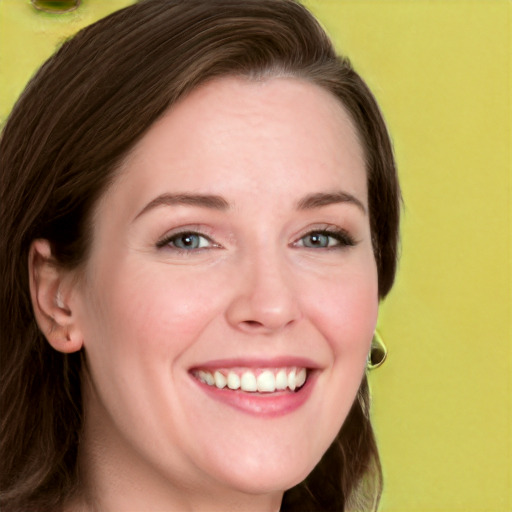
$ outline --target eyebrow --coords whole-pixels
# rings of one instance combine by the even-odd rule
[[[337,192],[323,193],[314,193],[306,196],[297,203],[297,210],[308,210],[339,203],[348,203],[357,206],[366,216],[367,212],[365,205],[361,201],[351,194],[343,191],[335,191]]]
[[[148,203],[136,216],[134,220],[151,210],[160,206],[171,206],[180,205],[201,207],[215,210],[224,211],[229,209],[230,205],[223,197],[216,195],[190,194],[186,193],[178,194],[171,194],[167,193],[159,196]],[[361,201],[351,194],[343,191],[338,191],[327,193],[323,192],[310,194],[298,201],[297,206],[297,210],[308,210],[339,203],[347,203],[355,205],[365,214],[367,213],[365,207]]]
[[[180,205],[200,207],[217,210],[225,210],[229,209],[229,204],[225,199],[220,196],[214,195],[190,194],[185,193],[183,194],[162,194],[151,201],[137,214],[134,220],[150,210],[163,205],[168,206]]]

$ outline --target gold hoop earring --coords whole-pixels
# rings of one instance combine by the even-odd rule
[[[373,370],[379,367],[383,364],[387,357],[387,349],[379,333],[376,330],[372,339],[370,352],[368,356],[367,367],[368,370]]]

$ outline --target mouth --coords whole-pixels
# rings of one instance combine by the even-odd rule
[[[219,369],[212,371],[204,369],[193,370],[192,375],[202,383],[221,390],[224,389],[235,391],[239,390],[248,393],[256,393],[265,394],[286,391],[298,391],[306,383],[308,376],[308,372],[306,368],[302,367],[284,367],[280,368],[241,368]]]
[[[290,366],[290,363],[282,365],[274,363],[255,366],[244,366],[243,363],[217,364],[213,366],[195,367],[189,372],[193,380],[206,395],[216,401],[243,412],[261,417],[276,417],[285,415],[296,410],[306,403],[311,395],[319,373],[315,367],[305,366],[295,360]]]

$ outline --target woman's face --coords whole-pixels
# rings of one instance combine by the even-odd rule
[[[298,79],[276,78],[257,82],[236,78],[224,78],[199,87],[162,117],[147,133],[126,160],[117,179],[101,199],[95,211],[91,253],[71,304],[82,334],[91,386],[85,393],[86,431],[85,452],[93,469],[105,464],[120,469],[110,478],[143,479],[147,476],[185,490],[235,490],[253,494],[279,492],[298,483],[311,471],[336,436],[354,400],[362,378],[378,311],[377,274],[370,236],[364,156],[353,125],[337,100],[319,87]]]

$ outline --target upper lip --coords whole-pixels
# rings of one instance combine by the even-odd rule
[[[270,358],[257,358],[243,357],[220,359],[210,360],[203,363],[197,364],[190,368],[191,371],[199,369],[210,370],[236,368],[273,368],[300,367],[312,370],[321,368],[321,365],[309,358],[293,356],[278,356]]]

